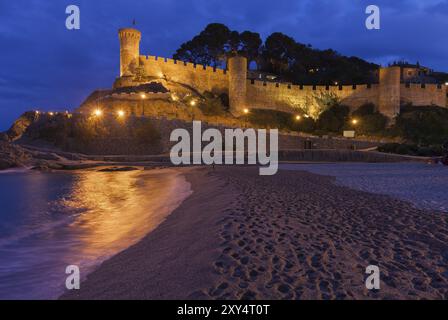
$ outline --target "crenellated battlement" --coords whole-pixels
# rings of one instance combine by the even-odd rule
[[[135,29],[129,28],[121,28],[123,29],[119,29],[119,37],[120,39],[127,38],[133,38],[139,40],[141,39],[141,32]]]
[[[305,85],[295,84],[287,82],[280,82],[264,81],[256,79],[248,79],[248,85],[252,85],[252,86],[269,88],[286,89],[293,91],[328,91],[332,92],[339,91],[347,91],[366,90],[374,88],[379,84],[372,84],[350,85]]]
[[[228,70],[222,69],[200,64],[195,64],[190,62],[186,62],[164,57],[148,55],[140,55],[140,61],[145,67],[152,63],[161,64],[163,63],[168,65],[168,67],[173,66],[177,66],[189,69],[193,72],[200,71],[204,71],[208,73],[212,73],[226,75]]]
[[[413,90],[417,89],[436,90],[446,90],[447,86],[444,84],[445,85],[439,84],[426,84],[408,83],[402,83],[401,86],[402,88],[407,89]]]

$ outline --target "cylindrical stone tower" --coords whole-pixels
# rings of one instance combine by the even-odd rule
[[[390,119],[392,119],[400,113],[400,92],[401,72],[401,68],[397,66],[394,67],[380,68],[379,83],[379,112],[386,116]]]
[[[119,29],[120,51],[120,78],[127,72],[129,67],[134,61],[138,64],[138,59],[140,54],[139,49],[139,45],[141,38],[141,32],[135,29],[131,28],[123,28]]]
[[[244,113],[244,109],[247,108],[246,101],[247,79],[247,58],[245,57],[236,55],[228,59],[229,83],[229,97],[230,111],[233,115],[238,116],[242,115]]]

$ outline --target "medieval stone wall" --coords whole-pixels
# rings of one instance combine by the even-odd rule
[[[181,61],[153,56],[140,56],[140,63],[144,66],[146,74],[149,76],[179,83],[186,85],[201,92],[208,91],[215,93],[227,93],[229,85],[228,75],[226,70],[215,68],[209,66],[197,65],[190,63],[185,63]]]
[[[447,91],[444,85],[430,84],[423,85],[419,84],[401,84],[400,93],[401,100],[401,104],[411,104],[417,106],[424,106],[435,105],[443,107],[447,107]]]
[[[246,100],[249,108],[266,109],[274,109],[280,111],[306,113],[316,118],[320,112],[321,106],[318,101],[326,96],[338,98],[344,104],[354,109],[366,103],[374,103],[376,106],[378,102],[378,85],[336,86],[302,86],[283,83],[264,82],[255,80],[248,80],[247,87],[247,96]]]

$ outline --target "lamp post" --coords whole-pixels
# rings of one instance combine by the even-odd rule
[[[140,95],[141,101],[141,115],[144,116],[144,100],[146,99],[146,95],[145,93],[141,93]]]
[[[249,127],[249,121],[247,116],[249,115],[250,111],[248,108],[244,108],[243,110],[244,118],[244,124],[246,128]]]
[[[195,99],[191,99],[189,102],[190,108],[191,117],[191,121],[194,121],[195,119],[194,105],[195,107],[197,103]]]

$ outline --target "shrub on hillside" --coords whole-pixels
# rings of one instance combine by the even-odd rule
[[[316,123],[317,130],[325,132],[336,133],[341,133],[346,125],[348,121],[349,113],[350,112],[349,107],[345,106],[346,105],[335,104],[320,114],[320,115]]]
[[[420,107],[408,106],[402,108],[400,115],[396,118],[396,123],[392,129],[395,134],[413,143],[421,145],[431,145],[442,144],[448,141],[448,109],[440,107],[432,106]]]
[[[430,157],[439,156],[443,155],[443,150],[441,146],[428,146],[424,147],[411,144],[388,143],[378,147],[378,151],[388,153],[400,154],[404,155],[421,156]]]
[[[363,134],[368,134],[383,135],[385,132],[388,120],[387,117],[377,111],[374,104],[368,103],[363,105],[356,110],[352,113],[352,117],[360,120],[356,128],[356,132]]]
[[[199,104],[199,108],[202,112],[204,115],[211,116],[221,116],[225,114],[228,109],[228,96],[226,101],[226,96],[222,95],[218,96],[210,92],[205,92],[204,95],[204,100],[202,100]],[[224,104],[227,103],[227,106]]]
[[[250,113],[246,117],[248,121],[258,127],[265,127],[274,128],[282,130],[299,131],[306,132],[310,132],[314,130],[314,120],[310,118],[306,118],[302,116],[300,120],[297,120],[293,114],[288,113],[279,111],[259,109],[251,109]]]

